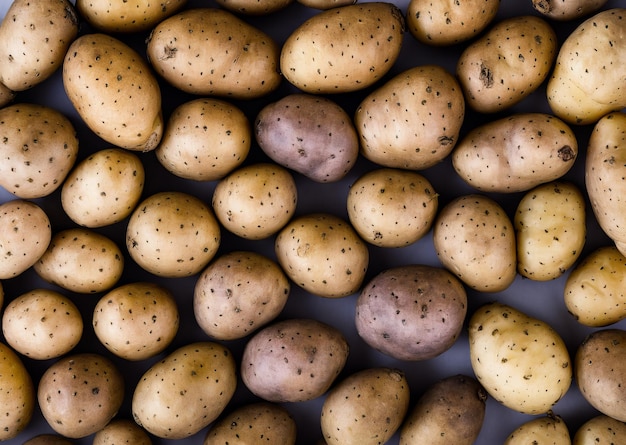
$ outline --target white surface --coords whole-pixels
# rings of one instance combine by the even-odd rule
[[[413,404],[430,384],[444,377],[460,373],[472,375],[465,331],[451,349],[434,359],[421,362],[401,362],[383,355],[366,346],[356,333],[353,320],[356,294],[342,299],[326,299],[308,294],[294,285],[287,306],[279,318],[314,317],[339,328],[349,340],[351,352],[342,376],[366,367],[387,366],[403,369],[410,384]],[[580,343],[592,330],[579,324],[567,313],[563,301],[564,278],[544,283],[537,283],[518,277],[513,285],[504,292],[492,294],[469,292],[470,312],[482,303],[497,299],[550,323],[564,338],[572,356]],[[350,184],[364,172],[376,167],[361,158],[354,169],[341,181],[331,184],[316,184],[296,174],[299,197],[297,213],[303,214],[315,211],[331,212],[346,219],[345,198]],[[158,279],[139,269],[129,259],[122,282],[153,280],[171,289],[176,296],[182,316],[181,330],[168,351],[191,341],[209,339],[198,327],[193,316],[191,301],[195,277],[174,280]],[[82,123],[64,94],[60,73],[36,88],[19,94],[15,102],[35,102],[49,105],[65,113],[77,127],[80,140],[80,159],[108,145],[90,132]],[[97,341],[90,326],[92,310],[99,295],[75,295],[64,291],[79,305],[84,316],[85,334],[76,351],[95,351],[111,357],[125,374],[127,396],[119,416],[130,418],[130,400],[135,382],[156,359],[133,363],[112,357]],[[368,279],[390,266],[414,263],[438,265],[430,234],[413,245],[400,249],[372,248]],[[436,63],[453,72],[457,58],[464,45],[442,49],[430,48],[418,43],[407,31],[400,59],[389,76],[413,66]],[[145,196],[161,190],[185,190],[209,203],[215,183],[195,183],[174,177],[160,166],[152,153],[141,154],[147,170]],[[490,398],[487,403],[486,418],[477,444],[486,445],[501,443],[512,430],[532,417],[517,413],[500,405]],[[266,17],[243,18],[274,37],[280,44],[306,17],[316,12],[294,3],[286,9]],[[298,445],[314,444],[321,436],[318,420],[323,397],[310,402],[284,405],[298,422]],[[440,196],[440,208],[453,198],[473,191],[456,176],[447,160],[421,173],[429,179]],[[579,425],[598,413],[582,398],[573,382],[570,390],[554,408],[554,412],[564,418],[573,434]],[[254,250],[273,257],[273,239],[249,242],[223,231],[222,252],[238,249]],[[3,282],[7,301],[35,287],[49,287],[30,270],[19,277]],[[62,212],[58,192],[37,201],[51,217],[54,231],[74,226]],[[583,189],[584,152],[591,127],[574,128],[579,138],[580,154],[575,167],[565,176]],[[252,123],[261,106],[295,90],[285,81],[278,91],[265,99],[237,103],[247,114]],[[582,257],[596,248],[611,243],[600,230],[588,208],[588,239]],[[497,19],[522,14],[535,14],[530,0],[504,1]],[[544,96],[544,89],[540,90],[506,113],[518,111],[549,111]],[[37,433],[53,432],[37,411],[28,429],[7,444],[20,444]],[[169,114],[173,107],[190,99],[162,82],[165,116]],[[364,92],[332,97],[351,114],[363,96]],[[125,222],[100,230],[123,247]],[[229,409],[255,399],[241,382]],[[511,215],[521,195],[493,195]],[[186,440],[170,441],[153,438],[153,444],[201,444],[205,430]],[[50,363],[25,360],[36,382]],[[468,111],[463,132],[482,122],[496,117],[478,116]],[[577,24],[553,22],[561,41]],[[267,160],[256,145],[245,163]],[[239,358],[245,340],[226,343]],[[145,35],[136,35],[131,45],[143,52]],[[212,1],[189,1],[189,6],[216,6]],[[10,1],[0,0],[0,17],[4,16]],[[14,198],[5,191],[0,189],[0,203]],[[93,439],[88,437],[74,442],[89,445]],[[608,1],[607,7],[616,7],[621,1]],[[406,12],[407,0],[396,3]],[[626,329],[626,321],[613,326]],[[398,444],[397,436],[389,443]]]

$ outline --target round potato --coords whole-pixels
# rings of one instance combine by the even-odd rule
[[[107,349],[116,355],[128,360],[143,360],[157,355],[170,345],[178,331],[179,323],[179,313],[177,304],[171,292],[165,288],[154,283],[144,282],[135,282],[120,286],[108,292],[99,299],[93,311],[92,324],[96,336]]]
[[[73,221],[82,226],[90,228],[97,228],[117,223],[128,217],[139,201],[142,193],[145,180],[145,171],[141,159],[135,154],[129,151],[118,148],[111,148],[98,151],[80,162],[68,176],[61,189],[61,203],[65,212]]]
[[[265,256],[254,252],[234,251],[223,255],[213,261],[199,276],[194,289],[193,306],[195,318],[202,330],[208,335],[219,340],[232,340],[245,337],[276,318],[285,306],[290,292],[290,282],[278,264]]]
[[[214,98],[198,98],[184,103],[175,108],[169,118],[161,141],[155,152],[157,158],[163,167],[175,175],[187,179],[199,181],[209,181],[221,179],[243,163],[249,153],[252,139],[252,134],[248,119],[242,110],[229,102]]]
[[[34,414],[36,404],[35,387],[31,375],[18,355],[7,345],[0,342],[0,376],[3,376],[0,380],[0,441],[12,439],[28,427]]]
[[[152,441],[146,431],[138,425],[133,420],[119,418],[113,420],[102,429],[97,432],[93,437],[92,445],[117,445],[121,444],[136,445],[151,445]]]
[[[557,445],[570,445],[572,444],[568,428],[562,417],[549,413],[548,414],[525,422],[508,435],[503,445],[520,445],[546,443]]]
[[[400,169],[382,168],[365,173],[351,185],[347,199],[347,209],[349,221],[360,236],[366,241],[378,247],[402,247],[416,242],[428,233],[434,221],[438,208],[438,196],[428,179],[419,173]]]
[[[73,445],[73,442],[66,438],[60,435],[54,434],[47,434],[39,434],[25,441],[22,445]]]
[[[47,289],[36,289],[19,296],[12,300],[6,307],[2,316],[2,332],[8,344],[21,354],[36,360],[46,360],[59,357],[71,351],[81,339],[83,331],[83,321],[82,316],[78,308],[71,299],[53,290]]]
[[[258,163],[239,168],[218,182],[214,190],[212,201],[212,206],[218,220],[228,231],[246,239],[258,240],[267,238],[275,234],[287,224],[294,214],[297,203],[297,189],[294,177],[287,169],[272,163]]]
[[[576,431],[571,445],[591,445],[616,444],[626,441],[626,424],[609,416],[603,414],[599,414],[583,423]]]
[[[560,1],[556,0],[532,0],[532,6],[539,12],[548,18],[560,21],[568,21],[578,19],[597,11],[607,3],[607,0],[564,0]]]

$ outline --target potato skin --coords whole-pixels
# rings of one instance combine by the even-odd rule
[[[18,355],[6,344],[0,343],[0,378],[0,441],[12,439],[27,428],[33,416],[36,402],[35,395],[35,387],[31,375]]]
[[[532,419],[524,423],[509,434],[503,445],[518,445],[548,443],[555,445],[570,445],[572,444],[568,428],[563,419],[559,416],[549,413],[548,415]]]
[[[546,17],[554,20],[563,21],[567,21],[577,19],[585,16],[598,10],[607,3],[607,0],[565,0],[561,1],[555,0],[532,0],[532,7]]]
[[[296,0],[216,0],[217,4],[230,11],[238,14],[252,16],[260,16],[267,15],[285,8]]]
[[[626,424],[611,417],[603,414],[599,414],[582,424],[575,433],[573,438],[572,445],[597,445],[623,443],[626,439]]]
[[[39,434],[25,441],[22,445],[73,445],[73,442],[66,438],[60,435],[54,434]]]
[[[96,433],[94,434],[92,445],[115,445],[119,444],[146,445],[151,445],[152,441],[146,431],[130,419],[116,418]]]

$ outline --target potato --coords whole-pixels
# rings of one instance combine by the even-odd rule
[[[548,22],[537,16],[525,15],[503,19],[487,30],[485,34],[465,48],[457,60],[456,72],[469,108],[482,113],[493,113],[505,110],[520,102],[540,87],[550,73],[558,50],[556,33]]]
[[[535,418],[525,422],[512,432],[509,435],[505,440],[504,445],[545,444],[561,445],[571,445],[571,440],[568,428],[566,424],[561,417],[552,413],[548,413],[547,415]]]
[[[38,288],[20,295],[8,303],[2,316],[2,332],[7,343],[19,353],[36,360],[45,360],[59,357],[71,351],[81,339],[83,332],[83,319],[80,311],[70,298],[60,293],[50,289]]]
[[[345,365],[349,352],[349,346],[342,332],[336,328],[315,319],[299,318],[292,318],[276,322],[260,330],[251,337],[245,345],[241,361],[241,377],[246,387],[255,395],[269,402],[299,402],[312,400],[323,395],[331,386]]]
[[[198,98],[183,103],[175,108],[169,118],[161,141],[155,152],[157,159],[165,169],[179,177],[199,181],[209,181],[221,179],[244,162],[249,153],[252,140],[252,133],[248,118],[240,108],[223,100],[212,98]]]
[[[361,154],[367,159],[379,165],[414,170],[422,170],[439,163],[451,153],[458,140],[465,113],[465,100],[458,81],[440,65],[425,65],[407,69],[386,82],[363,99],[356,110],[354,119],[361,147]]]
[[[155,275],[167,277],[183,277],[198,273],[206,266],[216,253],[221,241],[220,227],[210,207],[197,197],[184,192],[173,191],[171,192],[157,192],[144,199],[132,213],[126,229],[126,245],[131,258],[142,268]]]
[[[194,342],[180,347],[152,366],[145,372],[136,386],[132,398],[132,411],[134,420],[151,434],[161,438],[172,439],[181,439],[195,434],[215,420],[222,412],[234,394],[237,385],[236,366],[233,356],[227,347],[213,342]]]
[[[35,410],[35,388],[31,375],[18,355],[7,345],[0,342],[0,385],[0,441],[12,439],[29,426]]]
[[[598,330],[592,331],[577,348],[574,359],[576,383],[584,399],[599,412],[622,422],[626,422],[626,330],[605,328]]]
[[[356,130],[351,118],[344,109],[331,99],[309,94],[294,93],[286,95],[277,101],[265,105],[259,112],[255,120],[255,136],[257,142],[265,154],[280,165],[295,171],[316,182],[334,182],[343,178],[352,168],[356,162],[359,152],[359,143]]]
[[[233,410],[213,424],[206,435],[202,445],[221,445],[232,443],[252,444],[264,442],[279,445],[295,445],[297,434],[296,422],[287,409],[280,405],[262,401],[246,404]]]
[[[622,254],[626,254],[626,217],[622,209],[625,204],[622,189],[625,183],[626,145],[626,113],[620,112],[614,112],[600,118],[594,126],[587,145],[585,167],[585,179],[586,189],[592,211],[601,229],[616,245]]]
[[[623,31],[626,8],[615,8],[599,12],[586,20],[570,33],[560,47],[553,70],[546,87],[546,95],[549,106],[554,114],[570,124],[582,125],[593,124],[606,114],[623,109],[626,105],[626,87],[623,74],[626,70],[626,35]]]
[[[564,122],[553,116],[542,113],[531,112],[515,114],[480,125],[470,130],[458,144],[452,154],[452,161],[455,171],[467,184],[480,191],[506,193],[527,191],[536,186],[561,178],[573,167],[578,155],[578,143],[573,130]]]
[[[290,292],[290,282],[278,264],[264,255],[250,251],[232,251],[217,258],[205,268],[196,281],[193,297],[193,307],[195,319],[202,330],[208,335],[219,340],[233,340],[245,337],[276,318],[285,306]]]
[[[93,310],[92,325],[98,340],[112,353],[127,360],[141,360],[153,357],[165,350],[171,343],[178,332],[179,324],[179,313],[177,304],[172,293],[164,287],[155,283],[145,282],[135,282],[122,285],[109,291],[99,299]]]
[[[299,3],[307,7],[315,9],[324,10],[331,9],[337,7],[350,5],[356,3],[356,0],[295,0]]]
[[[282,80],[279,71],[279,46],[269,35],[230,12],[219,8],[202,7],[182,11],[160,22],[152,31],[147,41],[147,58],[157,73],[173,86],[187,93],[199,95],[222,96],[234,99],[250,99],[262,97],[277,89]],[[205,29],[211,29],[212,33],[206,33]]]
[[[516,266],[517,262],[516,243],[513,223],[503,208],[493,198],[478,194],[460,195],[448,203],[439,213],[433,225],[433,241],[436,254],[443,266],[449,270],[471,289],[483,292],[499,292],[509,287],[515,279],[517,274]]]
[[[499,302],[492,302],[479,307],[472,315],[469,322],[469,347],[471,364],[477,379],[494,399],[510,409],[526,414],[533,415],[545,414],[565,395],[571,384],[573,371],[568,350],[562,338],[550,325],[515,308]]]
[[[572,445],[610,445],[624,442],[626,439],[626,424],[603,414],[599,414],[584,422],[577,430],[573,438]]]
[[[288,36],[282,47],[280,54],[280,70],[287,81],[305,93],[319,93],[323,94],[352,92],[364,89],[381,79],[393,66],[399,55],[405,30],[405,20],[402,11],[392,3],[378,1],[369,3],[341,6],[319,12],[304,21]]]
[[[341,445],[372,445],[385,443],[391,439],[394,434],[399,428],[408,410],[410,395],[409,385],[404,373],[400,370],[382,367],[368,368],[352,373],[332,388],[327,395],[323,403],[320,419],[322,432],[328,445],[336,444]]]
[[[381,168],[364,173],[350,186],[346,204],[349,221],[360,236],[369,243],[379,247],[401,247],[409,245],[423,238],[430,231],[438,209],[438,195],[427,178],[416,172],[391,168]]]
[[[254,240],[265,239],[275,234],[286,225],[295,213],[298,193],[294,177],[287,169],[276,164],[263,162],[249,165],[237,169],[218,182],[214,190],[212,198],[212,207],[218,220],[224,228],[242,238]]]
[[[29,89],[49,78],[61,67],[67,49],[78,34],[79,28],[79,21],[73,4],[67,0],[39,0],[35,2],[28,0],[13,0],[10,5],[0,25],[0,40],[3,44],[0,48],[0,82],[9,89],[15,92]]]
[[[93,436],[93,441],[92,445],[117,445],[121,444],[146,445],[151,445],[152,441],[146,431],[139,426],[133,420],[119,418],[113,420]]]
[[[370,280],[362,290],[356,302],[355,323],[359,336],[369,345],[375,349],[396,359],[416,361],[434,358],[450,348],[456,341],[462,331],[467,311],[467,296],[461,281],[443,268],[425,265],[404,265],[386,269]]]
[[[76,9],[83,19],[90,25],[96,29],[108,33],[131,33],[150,30],[161,21],[175,13],[186,5],[187,0],[171,0],[155,2],[148,0],[110,0],[106,2],[87,0],[76,0]]]
[[[532,0],[532,6],[539,12],[548,18],[559,21],[568,21],[581,18],[602,8],[607,2],[607,0]]]
[[[64,60],[62,81],[67,96],[83,121],[94,133],[105,141],[113,145],[135,151],[149,151],[155,149],[162,137],[164,124],[161,106],[161,94],[159,85],[147,62],[132,48],[124,42],[112,36],[100,33],[90,33],[79,36],[71,45]]]
[[[66,356],[54,362],[45,370],[38,384],[37,398],[42,415],[52,430],[68,438],[82,438],[95,433],[105,427],[121,407],[124,397],[124,379],[122,373],[110,359],[95,353],[78,353]]]
[[[408,29],[417,40],[428,45],[439,46],[445,46],[452,45],[467,41],[479,34],[495,19],[500,5],[500,0],[480,0],[432,2],[428,0],[410,0],[407,7],[406,20]]]
[[[46,251],[33,266],[36,273],[43,279],[48,282],[70,291],[80,293],[95,293],[108,290],[116,284],[121,277],[124,267],[124,257],[122,252],[115,242],[108,237],[90,229],[78,228],[70,228],[55,233]]]
[[[586,224],[585,197],[576,185],[569,182],[557,181],[537,186],[525,194],[518,204],[514,218],[517,247],[517,269],[519,274],[527,278],[538,281],[546,281],[558,278],[573,266],[579,257],[586,242]]]
[[[45,197],[53,193],[63,182],[76,161],[78,153],[78,138],[74,127],[70,120],[58,110],[44,105],[24,103],[17,103],[0,109],[0,155],[3,161],[0,165],[0,186],[20,198],[31,199]]]
[[[22,445],[72,445],[73,443],[68,439],[56,434],[46,434],[45,433],[34,436],[23,443]]]
[[[564,301],[568,311],[574,316],[577,321],[586,326],[601,327],[610,325],[626,318],[626,257],[614,246],[602,246],[589,253],[580,263],[576,265],[567,278],[564,287]]]
[[[87,228],[97,228],[117,223],[129,216],[139,202],[145,182],[145,171],[141,160],[135,153],[119,148],[109,148],[97,151],[80,162],[69,174],[61,189],[61,204],[65,213],[76,223]]]
[[[3,84],[0,81],[0,108],[2,108],[12,103],[14,100],[17,94],[13,91],[8,88]]]
[[[18,276],[35,264],[47,250],[52,237],[52,231],[49,218],[46,212],[34,202],[20,199],[15,199],[0,204],[0,279],[6,279]]]
[[[369,252],[365,243],[358,235],[351,225],[337,216],[325,213],[314,213],[300,216],[292,220],[277,234],[274,245],[277,261],[290,279],[307,292],[326,298],[340,298],[355,293],[363,283],[369,262]]]
[[[216,3],[220,6],[232,12],[243,15],[256,16],[261,16],[270,14],[282,10],[291,4],[296,0],[217,0]]]
[[[477,380],[469,376],[459,374],[446,377],[428,386],[426,390],[418,399],[415,405],[408,414],[400,431],[400,445],[406,445],[427,443],[431,445],[472,445],[478,437],[485,418],[487,394]]]

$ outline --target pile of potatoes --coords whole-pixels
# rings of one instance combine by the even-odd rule
[[[0,439],[10,445],[79,444],[386,444],[576,444],[626,443],[626,190],[626,10],[617,0],[433,1],[259,0],[173,1],[16,0],[0,5]]]

